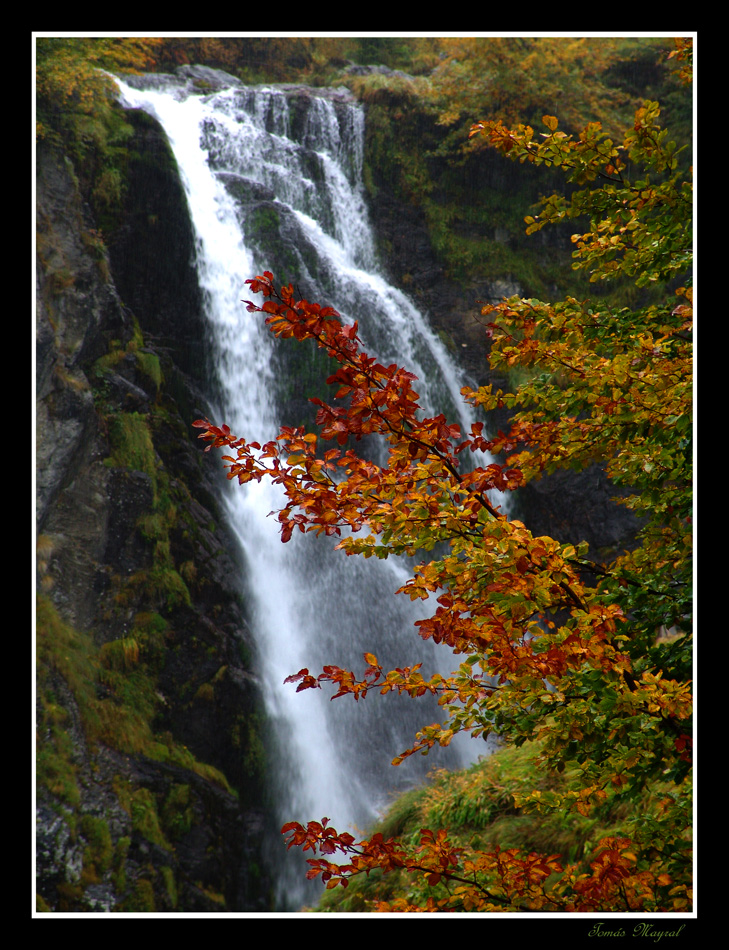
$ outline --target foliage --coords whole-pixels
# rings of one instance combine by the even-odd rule
[[[540,748],[538,744],[528,743],[521,747],[505,746],[463,771],[436,770],[429,776],[430,781],[399,796],[371,832],[381,832],[384,838],[395,836],[414,847],[418,845],[422,827],[437,831],[444,828],[454,846],[482,850],[515,848],[527,852],[558,853],[571,862],[584,858],[586,841],[620,833],[620,816],[604,808],[588,816],[571,813],[538,814],[514,807],[514,796],[535,789],[559,789],[567,780],[564,775],[539,770],[536,761]],[[429,896],[427,882],[418,882],[403,870],[384,875],[378,871],[351,880],[347,889],[339,887],[324,891],[317,908],[325,912],[365,912],[376,902],[389,902],[407,893],[411,900],[416,893],[423,905]]]
[[[92,147],[92,136],[84,143],[86,123],[109,111],[116,95],[115,85],[106,70],[140,71],[152,65],[161,40],[149,38],[108,38],[38,37],[36,41],[36,90],[38,114],[37,133],[41,138],[51,130],[70,132],[81,148]]]
[[[646,87],[656,86],[663,92],[675,86],[668,63],[676,51],[671,41],[648,37],[630,39],[611,37],[456,37],[440,39],[440,59],[429,79],[431,104],[437,109],[440,124],[452,130],[462,144],[467,138],[473,115],[500,120],[506,124],[537,123],[543,114],[558,109],[562,125],[570,132],[577,133],[590,121],[599,120],[611,134],[617,134],[640,98],[645,98]],[[480,148],[479,140],[469,142],[472,148]]]
[[[170,70],[180,65],[201,64],[224,70],[249,83],[264,82],[306,81],[311,84],[325,82],[332,77],[332,62],[342,65],[346,40],[334,37],[167,37],[162,40],[158,57],[160,68]]]
[[[117,206],[122,194],[127,142],[133,130],[114,106],[118,91],[108,72],[138,72],[153,66],[161,40],[152,38],[40,37],[36,39],[36,140],[62,145],[70,155],[101,219]]]
[[[440,124],[451,127],[463,117],[482,114],[485,108],[489,117],[498,118],[507,123],[532,120],[558,102],[564,123],[578,129],[590,116],[608,114],[625,101],[625,97],[605,82],[605,72],[619,54],[616,39],[607,37],[580,38],[546,37],[456,37],[442,40],[444,58],[433,73],[432,83],[435,100],[441,107]]]
[[[679,66],[677,73],[678,77],[682,83],[692,83],[693,79],[693,39],[686,37],[681,37],[674,40],[674,47],[668,55],[669,60],[675,58]]]
[[[430,71],[438,64],[442,41],[437,38],[357,37],[336,36],[259,36],[255,37],[167,37],[163,39],[158,58],[161,68],[170,69],[183,64],[200,63],[227,71],[247,82],[305,82],[311,85],[327,85],[340,79],[342,68],[354,63],[375,65],[419,75]]]
[[[517,38],[480,37],[411,39],[413,62],[429,62],[428,72],[412,69],[403,59],[399,67],[415,74],[412,79],[399,72],[343,75],[339,79],[367,104],[365,183],[373,195],[382,187],[423,212],[432,245],[450,278],[460,282],[491,280],[497,274],[515,281],[525,294],[547,299],[554,295],[586,293],[580,272],[571,272],[561,229],[537,242],[525,240],[521,223],[541,196],[563,186],[558,175],[543,165],[517,169],[479,138],[467,135],[475,117],[500,118],[504,123],[540,123],[542,115],[559,109],[561,126],[568,131],[581,130],[589,120],[599,120],[610,134],[618,134],[644,98],[659,99],[664,107],[661,115],[681,144],[691,141],[691,105],[672,74],[672,62],[666,55],[667,40],[644,38]],[[614,281],[609,290],[618,299]],[[619,291],[628,300],[624,283]]]
[[[479,122],[471,132],[513,159],[560,168],[574,188],[570,196],[551,195],[527,222],[530,234],[550,223],[577,220],[572,264],[596,282],[625,277],[657,288],[662,302],[631,310],[568,298],[557,304],[514,298],[484,309],[492,342],[491,365],[525,366],[532,380],[514,394],[464,388],[465,399],[486,411],[506,407],[515,410],[509,431],[488,439],[480,421],[467,434],[441,416],[420,418],[414,375],[397,365],[383,366],[361,349],[356,325],[342,325],[335,309],[297,299],[291,286],[277,287],[269,271],[247,282],[264,304],[248,303],[278,337],[316,341],[336,366],[327,381],[336,388],[332,405],[315,398],[320,435],[284,426],[277,439],[260,446],[204,419],[195,422],[209,448],[224,446],[228,475],[243,484],[268,478],[282,487],[287,500],[277,514],[284,543],[297,531],[334,536],[347,556],[427,555],[399,592],[439,604],[432,616],[417,623],[419,635],[450,648],[464,660],[450,676],[422,677],[419,664],[388,671],[368,652],[363,675],[327,665],[318,676],[305,668],[286,678],[300,690],[333,685],[332,700],[349,694],[359,701],[371,693],[437,694],[447,721],[424,727],[395,761],[449,742],[458,731],[481,737],[493,732],[510,744],[539,743],[539,768],[562,775],[563,786],[519,793],[514,806],[544,814],[590,815],[607,807],[627,813],[621,832],[591,843],[588,863],[568,863],[561,854],[524,853],[514,848],[485,850],[454,844],[445,829],[423,829],[416,844],[375,834],[358,842],[322,820],[284,825],[288,845],[313,851],[309,873],[331,888],[372,872],[406,871],[422,889],[373,909],[402,911],[435,910],[685,911],[691,907],[691,803],[692,391],[691,188],[679,173],[678,151],[658,125],[659,106],[646,101],[619,145],[594,122],[577,135],[564,134],[554,116],[544,115],[541,135],[525,124],[509,130],[499,119]],[[589,560],[587,546],[533,536],[525,525],[506,516],[491,497],[560,467],[580,469],[597,462],[628,493],[625,502],[642,516],[638,546],[606,565]],[[388,462],[380,467],[350,447],[364,436],[378,436],[388,445]],[[475,470],[462,463],[463,452],[483,461]],[[505,455],[500,463],[479,454]]]

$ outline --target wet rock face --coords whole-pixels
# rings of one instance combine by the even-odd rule
[[[38,675],[37,885],[40,908],[60,911],[159,910],[268,910],[268,885],[259,855],[265,826],[261,732],[265,727],[257,681],[251,670],[252,645],[239,592],[240,562],[219,510],[219,471],[216,461],[201,451],[189,422],[208,411],[200,387],[205,372],[200,300],[193,268],[193,245],[180,186],[161,132],[140,118],[131,153],[129,185],[115,231],[101,242],[70,165],[61,153],[38,149],[37,389]]]
[[[425,215],[418,206],[398,200],[388,182],[377,179],[377,194],[369,199],[372,220],[381,250],[381,260],[389,279],[413,299],[422,312],[427,314],[432,326],[449,342],[458,361],[479,385],[488,379],[488,348],[480,313],[482,302],[501,300],[505,286],[503,281],[485,279],[456,282],[448,277],[442,261],[433,249]],[[512,283],[510,293],[518,293],[521,289]]]
[[[619,553],[633,546],[640,523],[631,510],[619,504],[615,499],[622,494],[607,478],[601,468],[595,465],[580,473],[568,471],[557,472],[531,483],[517,493],[518,516],[524,521],[535,536],[548,535],[563,542],[587,541],[590,547],[590,557],[601,562],[611,560]]]
[[[195,268],[195,245],[189,222],[186,199],[175,162],[163,132],[155,122],[140,109],[125,113],[135,130],[128,147],[127,186],[123,205],[108,239],[110,262],[116,288],[121,298],[138,320],[146,339],[160,351],[172,351],[175,365],[200,386],[205,384],[208,357],[203,319],[203,303]]]
[[[525,292],[509,275],[486,275],[459,282],[450,279],[432,246],[424,213],[418,206],[400,201],[387,181],[377,177],[376,195],[369,197],[371,214],[382,252],[382,261],[391,281],[414,299],[434,327],[450,345],[455,356],[477,385],[493,383],[496,388],[508,389],[509,383],[490,372],[488,362],[489,346],[480,312],[483,303],[497,303],[505,297]],[[560,471],[532,483],[515,494],[515,513],[537,536],[547,534],[565,542],[588,541],[593,558],[603,560],[632,545],[640,524],[632,511],[616,503],[614,498],[621,494],[608,480],[598,465],[583,472]],[[493,412],[490,422],[493,430],[506,429],[508,421],[507,413]]]
[[[37,508],[38,525],[41,530],[50,506],[66,481],[88,461],[88,446],[93,440],[96,423],[91,388],[83,368],[104,353],[112,336],[127,333],[128,318],[112,286],[102,278],[103,261],[95,260],[89,249],[97,247],[93,220],[81,200],[69,165],[46,149],[39,149],[37,164],[37,306],[36,310]]]

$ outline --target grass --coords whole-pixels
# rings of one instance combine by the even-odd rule
[[[565,863],[580,862],[589,842],[612,832],[621,818],[608,808],[587,817],[574,813],[536,814],[515,807],[514,796],[540,789],[558,789],[564,780],[555,773],[546,773],[537,762],[539,747],[532,744],[518,748],[507,746],[463,771],[451,772],[440,770],[431,773],[429,783],[409,791],[397,798],[371,833],[380,832],[385,838],[398,837],[405,845],[419,845],[421,828],[446,829],[452,842],[461,847],[486,851],[515,848],[528,853],[559,854]],[[369,912],[374,901],[390,901],[404,897],[417,902],[428,892],[427,886],[405,872],[395,871],[385,875],[375,870],[367,876],[352,879],[347,889],[338,887],[325,892],[316,909],[322,912]]]

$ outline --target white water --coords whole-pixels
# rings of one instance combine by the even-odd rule
[[[444,413],[468,430],[471,420],[459,394],[462,381],[442,344],[412,302],[379,275],[361,182],[363,113],[355,104],[336,110],[330,97],[311,98],[305,119],[294,115],[282,90],[238,86],[200,97],[177,81],[141,92],[119,81],[123,105],[147,110],[164,126],[179,167],[197,240],[197,266],[218,366],[215,386],[221,417],[236,434],[262,442],[275,437],[279,425],[298,421],[287,418],[281,375],[287,359],[258,316],[248,314],[241,300],[252,297],[244,281],[268,268],[282,278],[269,256],[281,243],[247,231],[262,213],[278,221],[287,238],[286,281],[293,280],[307,298],[336,308],[347,322],[357,319],[368,351],[385,363],[397,362],[416,374],[424,414]],[[371,695],[356,705],[348,696],[330,703],[328,691],[310,690],[300,693],[282,681],[305,666],[316,674],[328,663],[363,672],[363,652],[374,652],[386,669],[422,660],[424,674],[452,669],[450,656],[417,638],[413,623],[423,612],[393,593],[407,578],[407,566],[398,560],[347,558],[326,542],[296,534],[286,546],[280,543],[277,522],[267,514],[282,505],[276,490],[268,484],[241,487],[232,482],[225,500],[248,565],[243,584],[258,648],[258,667],[276,740],[271,778],[280,821],[330,818],[335,828],[363,828],[375,818],[392,790],[409,786],[435,765],[458,767],[486,751],[484,744],[466,740],[428,758],[414,757],[395,770],[389,761],[411,744],[417,727],[442,718],[437,707],[425,708],[421,701]],[[301,867],[278,869],[280,906],[296,907],[306,896]],[[282,842],[276,840],[271,849],[284,858]]]

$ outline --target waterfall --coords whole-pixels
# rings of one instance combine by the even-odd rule
[[[306,397],[322,394],[322,381],[331,371],[323,354],[289,341],[275,341],[258,315],[250,315],[241,301],[251,296],[244,281],[268,268],[279,283],[292,282],[307,299],[335,307],[347,323],[357,319],[366,350],[384,363],[396,362],[418,375],[421,407],[427,416],[442,412],[468,430],[471,420],[460,396],[461,379],[445,348],[410,300],[386,281],[378,269],[362,183],[364,113],[345,91],[274,87],[245,87],[232,77],[211,92],[201,93],[188,76],[142,76],[118,82],[123,106],[147,110],[165,129],[178,165],[197,242],[197,268],[214,348],[217,378],[212,382],[220,418],[237,434],[262,443],[276,436],[279,425],[311,421]],[[283,679],[305,666],[315,673],[328,663],[363,672],[363,652],[373,652],[386,669],[422,661],[424,675],[451,671],[453,658],[444,649],[418,640],[413,623],[424,614],[423,605],[393,594],[409,574],[404,560],[346,557],[325,540],[298,534],[282,546],[276,521],[266,515],[282,505],[275,486],[231,482],[224,501],[245,557],[245,577],[241,579],[257,644],[257,661],[273,735],[271,781],[279,821],[329,818],[336,828],[364,830],[378,815],[392,793],[415,784],[434,766],[460,767],[486,750],[485,744],[466,740],[427,757],[413,756],[394,769],[390,759],[410,746],[418,727],[443,718],[438,706],[401,697],[372,695],[356,704],[347,696],[330,703],[326,690],[297,691]],[[295,909],[310,897],[297,855],[288,863],[281,836],[270,847],[278,856],[278,899],[281,909]]]

